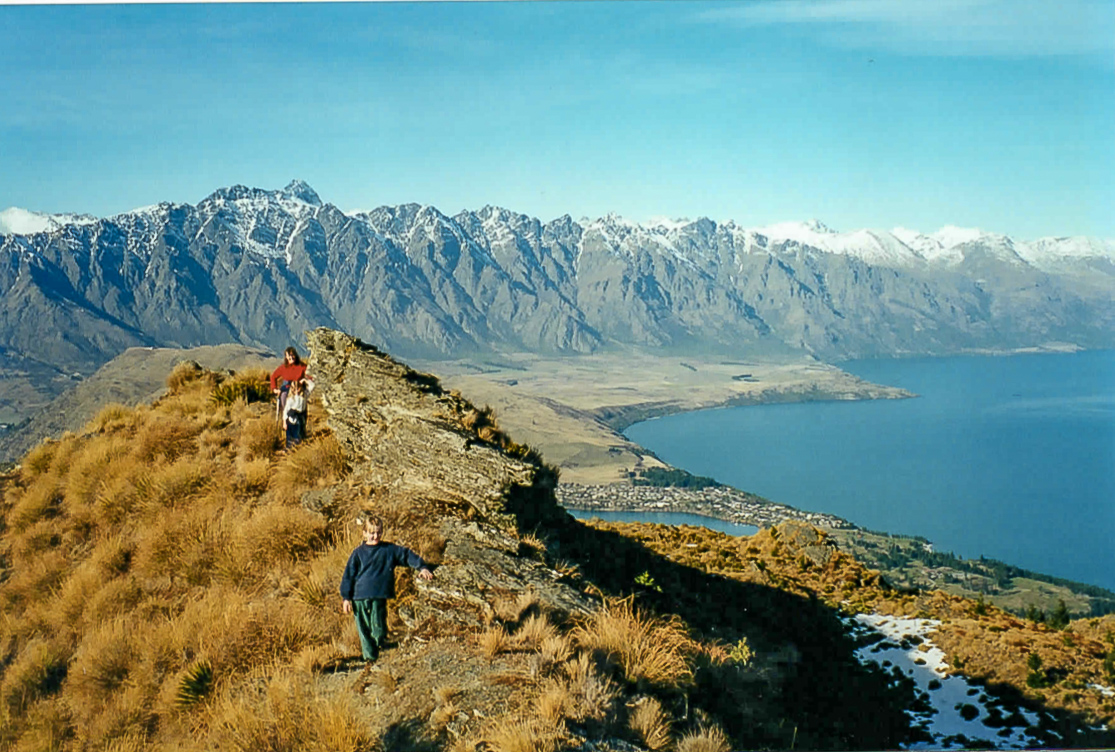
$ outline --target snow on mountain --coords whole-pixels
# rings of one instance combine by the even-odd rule
[[[1018,249],[1019,255],[1032,265],[1047,271],[1057,271],[1089,259],[1115,263],[1115,240],[1084,237],[1062,237],[1060,238],[1043,238],[1027,243],[1019,244]]]
[[[84,225],[96,222],[98,218],[87,215],[67,214],[48,214],[27,210],[17,207],[11,207],[0,212],[0,235],[29,235],[44,232],[53,232],[67,225]]]
[[[898,226],[891,231],[868,229],[840,232],[815,219],[744,228],[731,221],[717,223],[707,219],[655,217],[641,223],[610,213],[595,219],[581,219],[582,242],[594,238],[617,255],[629,257],[641,250],[664,254],[684,263],[702,262],[711,246],[696,239],[716,234],[738,253],[767,252],[775,244],[795,243],[821,252],[858,258],[869,264],[894,268],[953,266],[969,258],[989,258],[1052,272],[1069,270],[1096,260],[1115,264],[1115,240],[1080,237],[1046,238],[1025,242],[975,228],[945,226],[930,234]],[[197,205],[203,223],[218,217],[226,222],[244,248],[263,257],[281,258],[289,255],[289,244],[298,232],[324,208],[321,199],[308,183],[296,179],[280,190],[267,190],[239,185],[219,189]],[[348,211],[345,216],[365,223],[379,237],[406,244],[405,234],[419,233],[432,240],[448,232],[464,242],[464,233],[458,223],[430,205],[409,204],[366,211]],[[71,214],[47,214],[14,207],[0,211],[0,235],[29,235],[99,222],[95,216]],[[514,245],[520,228],[537,220],[500,207],[485,207],[475,212],[489,243]],[[117,215],[106,220],[125,227],[156,226],[172,204],[158,204]]]
[[[806,222],[787,222],[751,229],[775,242],[790,241],[830,253],[846,255],[860,258],[869,263],[887,266],[916,266],[924,263],[925,259],[892,233],[865,229],[842,233],[832,229],[817,220],[810,220]]]

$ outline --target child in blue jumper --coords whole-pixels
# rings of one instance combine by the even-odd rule
[[[369,512],[362,512],[355,522],[362,527],[364,542],[353,551],[346,565],[340,586],[343,612],[354,614],[364,660],[375,661],[386,640],[387,630],[387,599],[394,597],[394,568],[404,564],[417,570],[417,576],[424,580],[432,580],[433,574],[424,561],[416,553],[405,547],[381,540],[383,529],[383,521]]]

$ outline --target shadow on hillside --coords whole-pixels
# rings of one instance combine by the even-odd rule
[[[904,712],[911,695],[890,676],[860,665],[854,655],[855,644],[847,636],[835,610],[820,601],[766,586],[733,580],[670,561],[640,543],[615,532],[595,529],[570,517],[554,528],[556,554],[578,564],[583,575],[608,595],[623,596],[636,593],[640,603],[659,613],[678,613],[699,636],[732,644],[745,637],[765,669],[736,679],[714,671],[698,672],[697,685],[690,694],[692,704],[714,713],[733,737],[750,748],[840,749],[889,748],[917,739]],[[640,587],[634,580],[645,572],[661,590]]]
[[[817,599],[758,584],[742,582],[679,564],[616,532],[595,529],[570,517],[552,528],[555,554],[578,564],[583,575],[609,596],[635,595],[641,604],[657,612],[679,614],[700,637],[733,644],[744,636],[758,657],[756,670],[746,674],[701,670],[689,698],[693,705],[712,712],[734,738],[748,748],[877,749],[930,740],[924,732],[911,727],[907,712],[916,691],[913,682],[861,664],[853,654],[856,648],[834,608]],[[1083,718],[1056,710],[1057,721],[1049,727],[1067,742],[1097,741],[1082,731],[1088,727]],[[641,587],[635,580],[645,572],[656,587]],[[1009,686],[1003,692],[1022,695]]]

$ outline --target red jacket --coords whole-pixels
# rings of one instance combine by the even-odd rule
[[[272,391],[278,388],[277,382],[280,380],[285,381],[295,381],[305,378],[306,364],[289,364],[284,362],[272,372],[270,379],[270,384]]]

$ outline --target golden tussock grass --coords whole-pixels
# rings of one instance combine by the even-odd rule
[[[323,547],[326,533],[326,522],[324,518],[303,508],[277,503],[269,503],[256,508],[248,519],[236,525],[232,543],[239,551],[239,557],[245,567],[266,567],[283,561],[297,561],[307,559],[309,555]]]
[[[107,478],[117,474],[115,463],[128,454],[130,447],[126,436],[101,437],[95,441],[86,441],[74,454],[67,473],[64,497],[65,510],[72,515],[94,504],[99,493]]]
[[[55,550],[45,552],[16,568],[0,590],[0,611],[14,615],[31,603],[45,600],[64,580],[71,566],[62,552]]]
[[[430,723],[437,729],[442,729],[455,719],[461,711],[455,702],[461,693],[459,688],[454,685],[442,685],[434,689],[432,694],[435,704],[435,708],[430,717]]]
[[[559,723],[572,712],[574,700],[568,686],[559,682],[551,682],[542,691],[536,703],[537,714],[544,722],[554,725]]]
[[[8,497],[11,506],[7,516],[8,524],[17,533],[27,529],[44,518],[57,516],[60,512],[63,495],[62,482],[53,472],[39,477],[35,483],[27,488],[14,491]]]
[[[72,723],[69,709],[57,697],[37,703],[29,709],[27,715],[22,719],[24,728],[22,736],[9,747],[13,752],[62,752],[72,737]],[[4,719],[0,719],[0,727],[5,727]],[[5,726],[11,730],[11,725]]]
[[[84,426],[82,433],[98,433],[116,431],[134,428],[140,417],[139,410],[120,403],[110,403],[102,408],[95,417]]]
[[[131,454],[139,462],[149,462],[159,457],[171,462],[184,453],[196,449],[196,438],[205,425],[185,417],[155,413],[136,432]]]
[[[346,695],[327,697],[314,694],[307,686],[303,678],[288,672],[282,672],[266,680],[263,692],[256,696],[223,697],[206,719],[210,743],[217,748],[245,752],[257,752],[263,750],[320,750],[324,752],[347,752],[374,748],[376,741],[369,733],[366,724],[360,721],[353,701]]]
[[[698,650],[698,646],[688,635],[681,621],[675,616],[668,618],[652,616],[637,609],[629,599],[608,601],[585,622],[574,629],[575,641],[583,647],[598,652],[619,664],[628,682],[644,682],[663,687],[677,687],[690,683],[694,676],[688,659]]]
[[[629,726],[638,736],[648,749],[655,751],[667,748],[671,744],[669,716],[656,698],[647,696],[641,699],[629,713]]]
[[[558,729],[533,719],[502,718],[495,721],[486,729],[483,735],[489,749],[495,752],[552,752],[557,749],[561,734]]]
[[[184,361],[177,364],[168,375],[165,383],[169,394],[173,395],[181,393],[188,387],[196,386],[199,381],[203,383],[206,390],[217,380],[217,375],[204,369],[197,363],[193,361]]]
[[[503,627],[497,625],[486,630],[480,635],[479,642],[481,653],[488,661],[492,661],[499,654],[507,651],[511,646],[511,638]]]
[[[731,752],[731,744],[729,738],[719,726],[706,726],[690,732],[682,736],[678,741],[676,746],[677,752]]]
[[[573,648],[571,641],[566,635],[554,634],[545,637],[541,640],[538,649],[542,672],[547,671],[553,666],[562,664],[572,656]]]
[[[79,722],[87,722],[100,715],[104,706],[125,690],[125,683],[138,664],[141,652],[136,649],[136,644],[143,630],[143,626],[126,617],[120,617],[88,630],[72,658],[67,684],[67,695],[71,700]]]
[[[265,415],[249,417],[242,424],[237,443],[237,456],[242,461],[250,461],[262,458],[267,459],[272,459],[283,445],[282,434],[273,416],[269,413]]]
[[[20,464],[20,477],[25,483],[33,481],[37,477],[47,472],[51,467],[59,447],[59,442],[52,440],[46,440],[29,451],[23,458]]]
[[[11,555],[14,562],[20,562],[27,561],[41,553],[57,545],[61,544],[63,531],[57,521],[49,519],[41,519],[28,527],[18,532],[13,531],[10,538]]]
[[[581,652],[564,666],[567,680],[565,684],[571,698],[570,717],[579,721],[587,719],[601,721],[611,718],[615,713],[620,690],[612,680],[599,672],[592,655],[587,652]]]
[[[278,500],[292,502],[297,501],[304,491],[317,487],[324,487],[335,483],[344,477],[348,469],[347,463],[341,447],[333,437],[326,436],[302,443],[296,447],[277,463],[270,487],[271,491]]]
[[[493,609],[497,618],[506,623],[517,623],[525,616],[538,611],[540,602],[537,593],[532,590],[527,590],[511,597],[503,597],[496,599],[493,605]]]
[[[155,517],[139,539],[131,565],[137,577],[155,579],[163,576],[194,585],[204,585],[208,584],[229,536],[226,527],[221,519],[207,519],[198,514],[180,515],[167,515]]]
[[[513,643],[517,649],[538,650],[545,639],[557,637],[557,630],[548,620],[544,614],[533,614],[524,620],[514,634]]]
[[[273,461],[276,430],[267,404],[216,406],[208,400],[209,383],[207,377],[186,379],[155,406],[135,409],[112,405],[87,427],[88,433],[42,444],[26,456],[18,472],[6,475],[0,545],[9,566],[0,591],[0,748],[146,749],[169,738],[188,739],[217,697],[249,672],[288,665],[310,672],[337,660],[351,622],[339,619],[330,605],[348,552],[337,550],[327,520],[294,504],[303,489],[332,483],[345,473],[343,455],[333,439],[312,442],[278,461]],[[337,736],[345,726],[329,723],[313,734],[315,748],[353,748]]]
[[[23,715],[36,700],[47,696],[58,690],[65,676],[69,652],[64,646],[49,638],[34,638],[4,671],[0,687],[0,704],[8,715]]]
[[[218,476],[218,465],[213,461],[206,462],[190,457],[182,457],[172,464],[158,468],[149,474],[143,476],[138,488],[140,492],[140,503],[158,507],[171,508],[188,504],[197,496],[205,492],[214,478]]]
[[[273,469],[270,459],[262,458],[248,461],[238,459],[235,465],[235,480],[238,493],[250,496],[260,496],[266,489],[270,482]]]

